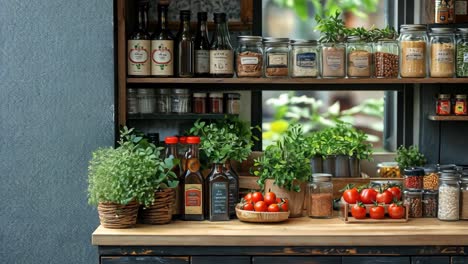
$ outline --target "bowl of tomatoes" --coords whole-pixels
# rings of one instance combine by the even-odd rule
[[[290,214],[289,209],[289,201],[286,199],[276,197],[276,194],[272,192],[268,192],[264,195],[260,192],[252,192],[245,195],[241,201],[236,207],[236,214],[238,219],[245,222],[263,223],[280,222],[287,220]]]

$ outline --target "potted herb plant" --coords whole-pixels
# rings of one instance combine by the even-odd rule
[[[406,147],[402,145],[397,150],[397,155],[395,159],[399,166],[400,170],[404,170],[405,168],[414,167],[418,167],[423,166],[425,165],[427,160],[426,159],[424,155],[419,150],[417,146],[412,145],[407,148]]]

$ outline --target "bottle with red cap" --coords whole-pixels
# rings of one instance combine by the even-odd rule
[[[166,147],[165,150],[165,158],[172,158],[176,159],[178,158],[177,147],[178,141],[179,141],[177,137],[173,136],[169,137],[166,137],[165,140]],[[180,196],[181,196],[180,188],[179,187],[175,189],[176,193],[175,192],[175,197],[172,208],[172,212],[173,218],[180,218],[181,212],[181,204],[179,201],[181,200]],[[176,174],[179,181],[180,183],[180,179],[181,171],[179,165],[175,165],[172,169],[172,171]]]
[[[182,173],[184,173],[186,170],[186,162],[185,157],[187,150],[187,137],[185,136],[181,136],[179,137],[178,152],[178,157],[180,161],[180,165]]]
[[[201,221],[204,220],[204,201],[203,196],[205,189],[204,179],[200,171],[199,151],[200,137],[190,136],[187,139],[188,149],[185,156],[186,162],[186,170],[184,174],[183,187],[183,200],[184,198],[183,207],[183,220]]]

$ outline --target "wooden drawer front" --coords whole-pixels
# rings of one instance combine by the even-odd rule
[[[251,257],[247,256],[193,256],[191,259],[191,264],[250,264],[251,262]]]
[[[189,257],[163,257],[145,256],[141,256],[123,257],[117,256],[111,257],[107,256],[105,257],[101,257],[101,264],[189,264],[190,262]]]
[[[344,264],[409,264],[411,263],[410,258],[411,257],[343,257],[342,262]]]
[[[292,257],[286,256],[276,256],[274,257],[253,257],[252,263],[255,264],[311,264],[342,264],[342,257],[314,257],[290,256]]]
[[[411,257],[411,264],[450,264],[450,257],[446,256],[427,256],[422,257]]]

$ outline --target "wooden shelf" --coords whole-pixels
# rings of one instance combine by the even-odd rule
[[[156,113],[152,114],[128,114],[127,116],[128,120],[195,120],[199,119],[210,120],[223,119],[227,116],[231,116],[233,115],[223,114],[195,114],[191,113],[183,114],[171,114]]]
[[[468,116],[442,116],[434,115],[430,115],[427,117],[431,120],[436,121],[468,121]]]

